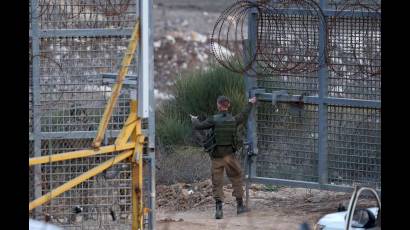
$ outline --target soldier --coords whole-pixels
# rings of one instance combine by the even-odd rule
[[[217,105],[218,113],[201,122],[195,116],[191,116],[193,128],[198,130],[211,129],[211,134],[205,147],[209,150],[212,162],[212,169],[211,169],[213,189],[213,194],[216,204],[216,209],[215,218],[219,219],[223,218],[222,204],[224,197],[223,189],[224,169],[226,170],[226,173],[232,183],[233,191],[232,195],[236,197],[237,205],[237,214],[251,211],[243,205],[243,174],[239,163],[237,159],[235,159],[234,154],[237,149],[236,142],[236,134],[237,126],[244,122],[252,107],[252,105],[256,103],[256,98],[254,97],[250,98],[247,106],[242,112],[234,116],[228,112],[230,105],[230,100],[224,96],[219,96],[217,100]]]

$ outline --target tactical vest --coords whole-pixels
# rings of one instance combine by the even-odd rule
[[[236,122],[233,116],[229,113],[221,113],[213,116],[213,118],[215,125],[212,130],[209,134],[206,142],[204,146],[206,151],[208,151],[211,157],[222,157],[215,151],[217,146],[231,146],[235,152],[237,148],[236,137],[237,131]]]
[[[215,124],[214,131],[215,139],[215,143],[217,146],[230,145],[234,145],[236,133],[236,122],[233,116],[229,113],[221,113],[213,116],[215,117],[213,117]]]

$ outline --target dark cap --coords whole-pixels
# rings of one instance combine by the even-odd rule
[[[225,107],[229,107],[230,103],[230,101],[228,97],[224,96],[219,96],[217,99],[217,103]]]

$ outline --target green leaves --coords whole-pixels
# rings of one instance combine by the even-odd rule
[[[189,114],[207,116],[211,115],[217,112],[216,102],[218,95],[225,95],[231,99],[231,110],[233,114],[240,112],[246,104],[245,87],[243,76],[240,74],[232,72],[220,66],[214,64],[207,70],[202,70],[193,72],[178,76],[175,84],[174,93],[174,98],[157,111],[157,135],[163,144],[172,145],[183,144],[187,142],[191,133],[191,125]]]

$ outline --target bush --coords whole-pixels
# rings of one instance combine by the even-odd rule
[[[156,134],[160,142],[161,143],[167,145],[180,145],[186,143],[185,138],[187,134],[191,132],[190,125],[187,121],[182,119],[175,113],[171,111],[167,111],[167,113],[157,115],[157,123],[156,128],[157,126]]]
[[[160,108],[157,113],[157,128],[156,133],[161,143],[165,145],[181,145],[190,143],[191,129],[189,114],[205,116],[217,113],[216,102],[218,95],[225,95],[231,99],[231,110],[233,114],[240,112],[246,104],[245,87],[243,76],[240,74],[232,72],[220,66],[212,65],[208,70],[201,70],[184,74],[178,77],[175,84],[174,97]]]
[[[206,153],[200,148],[191,147],[187,146],[177,146],[165,155],[161,154],[159,157],[157,164],[159,168],[156,174],[156,182],[159,184],[173,184],[178,182],[187,183],[192,183],[200,181],[206,179],[210,177],[210,159],[207,153]]]

